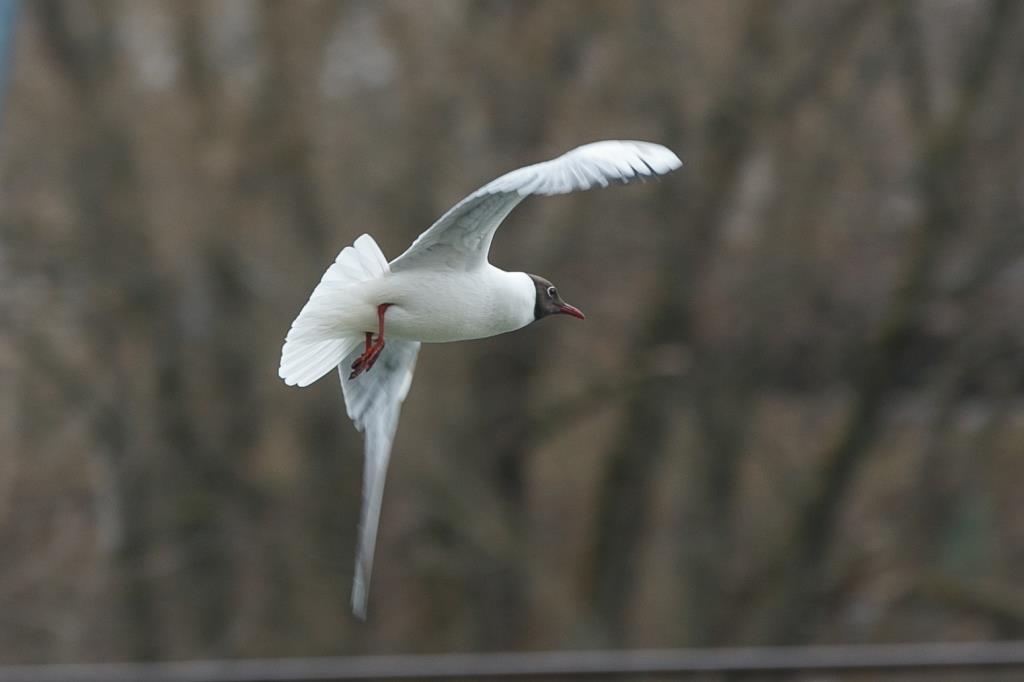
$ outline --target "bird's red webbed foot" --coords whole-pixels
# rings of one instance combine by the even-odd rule
[[[392,304],[380,304],[377,309],[378,319],[378,330],[377,339],[373,342],[371,332],[365,332],[365,343],[364,352],[352,365],[349,380],[353,379],[372,368],[385,346],[384,331],[384,316],[386,309]]]
[[[352,364],[349,379],[353,379],[372,368],[383,349],[385,345],[384,339],[381,338],[369,345],[362,355]]]

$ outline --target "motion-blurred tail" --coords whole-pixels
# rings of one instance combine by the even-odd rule
[[[420,343],[399,339],[390,339],[386,345],[373,370],[354,379],[348,379],[347,365],[342,365],[340,376],[348,414],[359,431],[364,432],[365,460],[362,510],[352,592],[352,604],[354,615],[365,620],[370,581],[372,573],[374,550],[389,458],[402,404],[410,388]],[[344,361],[351,362],[358,354],[358,349]]]

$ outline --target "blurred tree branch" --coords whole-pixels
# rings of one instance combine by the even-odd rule
[[[816,483],[796,511],[794,546],[784,548],[786,571],[768,640],[788,643],[800,640],[812,629],[811,606],[823,585],[825,566],[839,516],[854,478],[877,429],[883,405],[897,374],[928,295],[927,283],[941,238],[958,225],[957,188],[961,184],[972,118],[992,71],[995,54],[1010,35],[1011,17],[1020,5],[1012,0],[994,0],[986,25],[972,43],[962,77],[963,95],[949,114],[925,125],[918,162],[920,190],[926,206],[925,215],[910,239],[902,271],[876,338],[864,354],[864,368],[856,381],[855,398],[846,426],[835,445],[821,456],[822,468]],[[917,84],[926,76],[915,71],[924,61],[919,58],[905,60],[914,113],[923,116],[925,107]]]
[[[20,0],[0,0],[0,125],[3,120],[4,98],[7,88],[8,76],[15,34],[20,8]]]
[[[688,240],[681,235],[663,251],[666,257],[660,267],[663,274],[648,324],[631,346],[641,348],[691,336],[693,296],[721,227],[742,163],[758,136],[817,92],[833,68],[845,54],[872,11],[870,3],[849,3],[814,45],[811,58],[773,91],[756,78],[758,68],[772,61],[778,8],[773,2],[751,3],[740,54],[734,59],[732,70],[707,117],[703,136],[711,149],[693,180],[700,188],[695,206],[666,208],[665,215],[684,211],[695,232]],[[660,440],[680,395],[668,385],[639,392],[626,408],[627,420],[609,459],[595,525],[588,592],[613,641],[620,641],[637,548],[645,523],[651,477],[666,447]],[[685,550],[684,570],[689,574],[690,643],[711,643],[719,627],[710,613],[722,608],[721,576],[725,560],[732,495],[752,386],[730,383],[723,387],[715,374],[723,365],[715,362],[716,350],[698,346],[691,381],[701,388],[693,392],[694,406],[706,445],[699,477],[692,482],[689,492],[703,502],[700,535],[715,546],[695,545],[693,536],[683,543]]]
[[[109,3],[42,3],[37,6],[37,15],[56,66],[75,96],[81,120],[73,139],[78,153],[68,182],[74,192],[81,235],[72,271],[81,281],[107,284],[92,290],[82,317],[92,320],[86,331],[91,354],[106,366],[108,404],[95,412],[94,428],[99,447],[89,453],[102,460],[96,465],[111,476],[106,493],[121,496],[109,506],[119,512],[120,541],[113,544],[113,559],[124,585],[126,637],[132,639],[131,653],[142,660],[161,656],[159,635],[161,619],[149,566],[152,553],[169,537],[181,540],[186,564],[193,577],[189,596],[197,601],[195,629],[211,649],[222,650],[218,640],[226,633],[231,593],[227,588],[231,573],[221,510],[233,501],[257,501],[260,495],[238,478],[231,460],[222,458],[198,430],[186,384],[183,331],[173,313],[178,294],[157,268],[139,166],[138,151],[119,108],[110,106],[118,19]],[[157,452],[139,446],[130,406],[136,399],[138,369],[133,360],[141,347],[152,353],[155,392],[156,426],[169,455],[180,465],[167,467]],[[216,368],[232,391],[246,395],[251,369],[230,346],[217,359]],[[225,429],[243,451],[259,424],[245,408],[245,399],[228,399],[224,403],[238,407]],[[241,287],[222,280],[216,290],[229,298],[220,308],[240,312]],[[173,490],[154,484],[160,470],[184,483]],[[89,32],[83,37],[74,12],[90,13]],[[228,274],[233,266],[218,267],[224,260],[211,264],[215,276]],[[238,333],[230,330],[217,336],[231,346]]]
[[[121,126],[105,117],[103,74],[109,70],[113,51],[112,23],[102,4],[83,3],[75,10],[94,13],[93,33],[86,42],[76,35],[68,4],[48,0],[33,5],[57,70],[77,97],[82,119],[75,142],[79,155],[70,182],[75,191],[80,220],[88,235],[82,240],[77,267],[84,270],[115,272],[122,269],[107,245],[119,242],[122,256],[131,255],[128,261],[133,292],[126,300],[142,301],[152,294],[152,278],[140,272],[148,261],[148,246],[134,228],[143,222],[142,212],[135,199],[139,196],[132,156]],[[93,305],[103,309],[92,311],[97,322],[91,327],[90,350],[108,367],[108,394],[113,402],[95,413],[93,427],[98,446],[91,455],[101,459],[96,466],[113,476],[108,492],[121,495],[111,508],[119,512],[120,541],[114,545],[114,559],[123,586],[123,607],[127,611],[125,637],[131,641],[132,654],[142,660],[153,660],[160,655],[155,600],[146,571],[146,556],[150,549],[150,532],[153,520],[149,496],[151,491],[139,453],[131,450],[126,412],[120,407],[131,399],[124,393],[126,382],[116,351],[123,330],[117,328],[115,307],[121,303],[115,295],[97,290]]]
[[[636,394],[660,386],[685,389],[686,375],[653,370],[638,373],[630,373],[602,379],[572,394],[546,403],[532,414],[527,432],[533,447],[538,447],[550,438],[571,426],[573,422],[586,418],[612,403],[635,397]]]
[[[937,603],[959,610],[982,615],[1008,624],[1017,631],[1024,629],[1024,593],[1016,585],[988,580],[970,580],[937,571],[927,571],[920,575],[912,591],[913,595],[932,603]]]

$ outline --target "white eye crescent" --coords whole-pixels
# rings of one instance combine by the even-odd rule
[[[556,298],[557,296],[557,292],[555,287],[551,286],[546,291],[547,295],[551,298]]]

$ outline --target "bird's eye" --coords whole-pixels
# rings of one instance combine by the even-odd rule
[[[551,298],[555,298],[557,297],[557,293],[556,288],[553,286],[547,289],[547,295]]]

